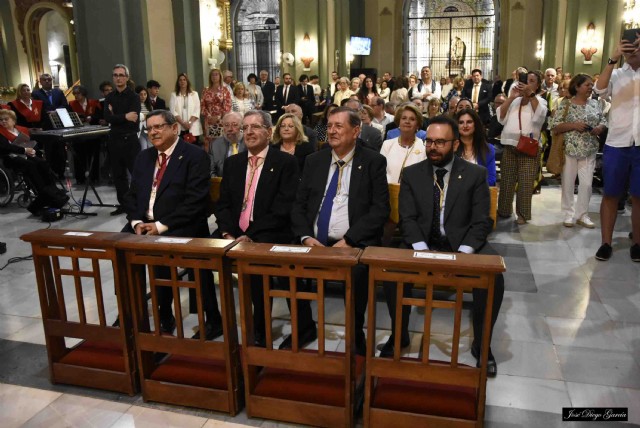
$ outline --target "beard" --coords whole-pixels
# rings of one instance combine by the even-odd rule
[[[434,154],[441,156],[440,155],[435,149],[429,151],[428,156],[429,160],[431,161],[432,165],[439,167],[442,167],[446,165],[452,160],[454,155],[453,150],[451,150],[445,154],[440,157],[439,157],[432,159],[431,155]]]

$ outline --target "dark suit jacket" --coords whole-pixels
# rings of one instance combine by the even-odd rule
[[[153,110],[159,110],[159,109],[163,110],[167,110],[166,103],[166,101],[158,96],[156,99],[156,101],[155,106],[151,106],[153,107]],[[152,101],[150,100],[149,100],[150,102]]]
[[[348,208],[349,212],[349,228],[344,238],[349,245],[357,247],[363,247],[380,244],[383,228],[389,216],[390,211],[388,187],[386,176],[386,158],[378,153],[361,147],[356,146],[352,167],[350,180]],[[304,236],[314,236],[314,222],[319,212],[324,195],[332,159],[332,150],[321,150],[308,156],[291,215],[293,232],[297,240]]]
[[[309,116],[313,113],[315,106],[315,97],[312,85],[308,84],[306,86],[306,94],[303,90],[302,84],[297,84],[297,90],[299,94],[299,100],[297,104],[301,107],[304,116]]]
[[[301,174],[304,168],[305,161],[307,156],[311,154],[315,151],[310,141],[306,142],[303,142],[295,147],[294,156],[298,162],[299,171]],[[272,146],[280,151],[282,143],[277,143]]]
[[[283,113],[284,115],[283,106],[291,104],[299,104],[300,100],[298,89],[296,85],[290,85],[286,101],[284,98],[284,84],[277,87],[275,95],[275,106],[277,110],[276,119],[280,117]]]
[[[57,88],[52,88],[52,102],[49,101],[49,98],[46,93],[42,88],[40,88],[32,92],[32,99],[42,100],[43,104],[42,123],[44,129],[50,129],[54,126],[50,123],[49,116],[45,112],[53,111],[58,108],[63,107],[69,110],[68,102],[62,91]]]
[[[256,242],[281,243],[288,243],[292,242],[292,236],[289,218],[292,204],[295,198],[295,194],[299,176],[296,158],[273,148],[269,148],[256,189],[253,211],[253,220],[246,231],[242,232],[239,226],[239,222],[245,191],[246,174],[248,162],[248,151],[227,158],[224,164],[220,194],[220,198],[216,206],[216,219],[220,233],[229,233],[235,237],[246,235]]]
[[[264,98],[264,102],[261,110],[270,111],[274,110],[274,97],[276,88],[274,83],[270,81],[266,81],[263,86],[261,82],[257,82],[260,84],[261,88]]]
[[[158,188],[153,210],[154,220],[158,221],[167,226],[168,230],[164,235],[192,237],[205,237],[209,235],[207,220],[207,212],[209,201],[209,158],[203,150],[180,139],[177,144],[172,154],[161,182]],[[154,171],[158,156],[157,150],[152,147],[139,153],[135,161],[130,188],[126,195],[124,204],[128,221],[145,219],[154,178]]]
[[[492,229],[493,221],[489,216],[490,206],[490,194],[486,179],[487,173],[485,168],[465,161],[455,156],[449,180],[445,203],[444,222],[445,233],[451,247],[456,252],[461,245],[472,247],[476,252],[484,246]],[[404,241],[409,245],[423,241],[429,243],[433,213],[433,167],[430,161],[427,159],[404,169],[400,189],[399,202],[400,224]]]
[[[305,125],[303,125],[304,132],[307,137],[309,140],[309,142],[313,148],[314,152],[318,150],[318,136],[317,132],[313,129]]]
[[[490,119],[491,114],[490,113],[489,104],[492,100],[492,85],[490,82],[483,79],[481,82],[478,97],[478,113],[483,123],[487,123]],[[467,80],[463,89],[462,93],[463,97],[468,97],[466,98],[472,99],[474,85],[472,80]]]
[[[382,136],[379,130],[367,125],[361,126],[361,131],[359,137],[363,146],[373,150],[379,153],[383,143]]]

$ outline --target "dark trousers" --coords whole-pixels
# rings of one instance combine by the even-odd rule
[[[66,151],[64,143],[57,141],[50,141],[48,140],[44,142],[44,148],[45,156],[52,170],[56,174],[57,178],[62,179],[64,175],[66,164]]]
[[[122,206],[124,202],[124,196],[129,188],[129,179],[127,173],[131,174],[133,169],[134,162],[136,157],[141,150],[138,138],[136,133],[119,136],[110,136],[107,144],[111,168],[112,178],[116,189],[118,202]]]
[[[355,322],[354,324],[356,343],[363,343],[365,336],[363,328],[364,328],[365,315],[368,299],[368,266],[362,264],[358,264],[352,268],[352,287],[354,287],[354,298]],[[307,328],[312,325],[315,327],[313,319],[309,300],[298,300],[298,309],[299,327],[303,332],[302,328]],[[303,287],[299,287],[299,291],[309,291],[310,285],[306,283]]]
[[[488,294],[486,290],[478,289],[473,289],[472,323],[474,333],[473,346],[479,349],[482,339],[482,334],[485,312],[485,307]],[[493,302],[489,343],[491,343],[491,337],[495,323],[497,319],[504,295],[504,278],[501,273],[495,276]],[[388,282],[383,282],[383,287],[392,325],[392,338],[395,331],[396,305],[396,285]],[[402,311],[401,341],[406,343],[409,339],[408,328],[411,307],[404,305]],[[480,254],[493,255],[498,255],[489,244],[485,244],[479,252]],[[403,297],[411,297],[412,284],[403,284]],[[444,249],[429,245],[430,250],[443,251],[451,252],[451,248],[446,245]]]
[[[204,310],[206,322],[215,325],[221,325],[221,315],[219,310],[212,272],[210,270],[200,269],[200,273],[202,288],[203,310]],[[160,320],[166,320],[172,316],[171,305],[173,301],[173,293],[171,287],[157,287],[157,292]],[[171,279],[170,269],[164,266],[155,266],[154,271],[157,278]],[[193,270],[189,269],[187,273],[191,279],[194,277]],[[180,302],[175,303],[180,305]]]
[[[73,144],[74,174],[77,183],[84,183],[87,177],[90,177],[91,181],[95,183],[99,178],[99,165],[100,139],[93,138],[75,142]],[[92,159],[91,169],[88,172],[90,165]]]

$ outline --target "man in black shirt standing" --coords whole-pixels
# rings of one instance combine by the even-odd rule
[[[116,64],[113,69],[113,79],[115,90],[108,94],[105,100],[104,118],[110,124],[111,128],[107,145],[110,160],[112,177],[116,188],[118,202],[120,206],[110,214],[117,215],[126,213],[122,207],[125,194],[128,190],[129,186],[127,171],[131,174],[133,169],[134,161],[141,149],[137,134],[139,127],[139,116],[141,105],[138,95],[127,85],[129,78],[129,70],[124,64]]]

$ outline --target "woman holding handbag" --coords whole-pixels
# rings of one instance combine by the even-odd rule
[[[201,105],[197,91],[192,90],[191,84],[186,73],[180,73],[177,79],[174,92],[171,93],[170,102],[170,110],[174,115],[179,124],[180,136],[186,141],[190,143],[197,143],[198,136],[202,135],[202,127],[199,118]]]
[[[598,101],[591,98],[593,83],[592,79],[589,75],[581,73],[573,77],[569,84],[569,93],[571,97],[565,98],[550,123],[553,135],[564,135],[564,153],[565,159],[562,171],[562,189],[561,208],[564,219],[562,224],[566,227],[573,227],[574,221],[581,226],[591,229],[595,227],[588,214],[588,208],[592,190],[592,182],[599,142],[597,136],[604,132],[607,124]],[[574,208],[574,186],[577,175],[579,180],[577,201]]]
[[[538,71],[530,71],[526,73],[522,73],[516,85],[511,88],[507,100],[497,109],[498,122],[504,126],[501,138],[501,142],[504,148],[501,163],[501,182],[498,203],[498,214],[502,217],[508,217],[512,216],[514,192],[516,196],[516,207],[517,223],[521,225],[531,219],[531,202],[538,165],[539,142],[542,127],[545,121],[547,110],[546,101],[538,94],[541,88],[542,74]]]

